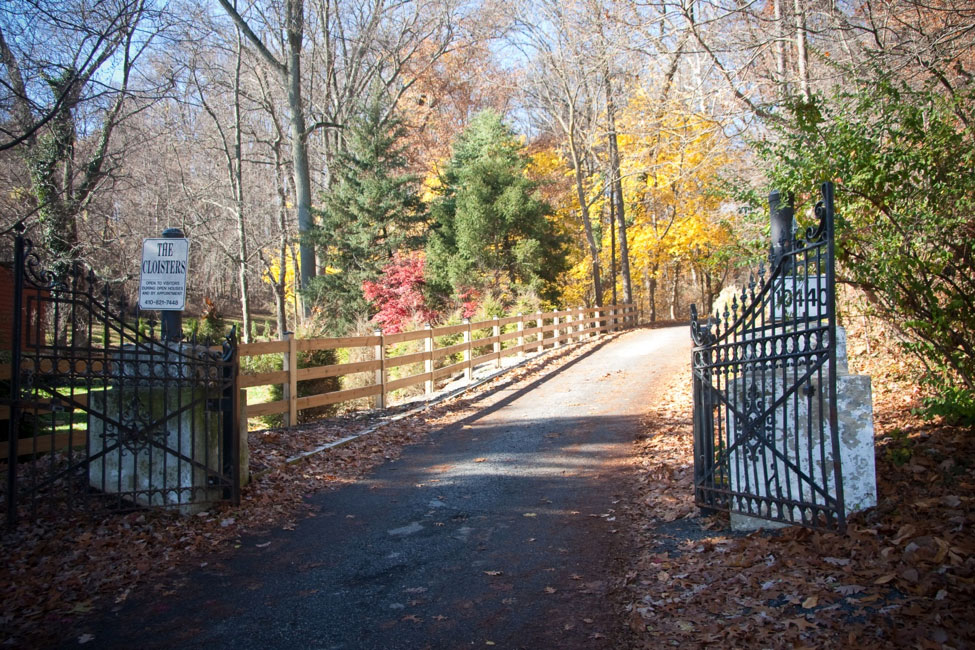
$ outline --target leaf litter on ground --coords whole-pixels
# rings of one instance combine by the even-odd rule
[[[339,488],[356,480],[373,467],[399,456],[405,446],[421,441],[430,432],[467,419],[501,398],[499,389],[531,381],[552,372],[600,344],[600,339],[551,352],[517,367],[476,388],[401,419],[388,421],[398,411],[353,413],[291,428],[249,432],[251,483],[242,489],[241,506],[219,505],[190,518],[160,510],[143,510],[121,514],[57,512],[3,532],[0,544],[6,562],[0,568],[0,606],[3,611],[0,646],[39,647],[94,640],[83,625],[93,617],[121,608],[125,601],[138,595],[166,598],[174,596],[191,568],[214,564],[242,544],[241,536],[256,537],[274,528],[294,530],[301,519],[316,514],[305,498],[316,491]],[[290,464],[287,459],[382,423],[370,434]],[[271,543],[256,541],[255,546],[266,549]]]
[[[727,516],[702,517],[693,500],[693,443],[690,369],[673,378],[664,396],[654,402],[635,441],[631,500],[623,508],[632,549],[616,591],[626,630],[617,647],[654,649],[663,647],[820,648],[826,647],[956,649],[975,648],[975,430],[924,420],[911,411],[921,403],[915,383],[905,379],[903,360],[895,353],[877,354],[875,349],[864,370],[873,377],[878,506],[850,516],[846,535],[795,527],[747,534],[731,533]]]

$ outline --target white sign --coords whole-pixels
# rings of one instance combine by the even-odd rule
[[[185,305],[185,294],[188,258],[188,240],[184,238],[155,238],[144,240],[141,268],[141,276],[139,296],[140,309],[163,310],[183,310]]]
[[[828,297],[826,276],[819,275],[806,277],[787,276],[774,280],[772,288],[772,317],[777,320],[791,320],[798,317],[799,320],[826,318]]]

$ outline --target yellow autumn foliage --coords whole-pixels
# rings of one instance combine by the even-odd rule
[[[718,123],[711,118],[688,110],[677,102],[662,106],[650,100],[645,93],[637,92],[624,108],[618,121],[622,184],[627,210],[629,251],[631,268],[640,268],[659,276],[665,264],[675,260],[687,260],[696,265],[716,251],[734,243],[726,220],[720,218],[721,202],[712,190],[723,167],[731,162],[731,145]]]

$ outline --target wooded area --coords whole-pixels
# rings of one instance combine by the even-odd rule
[[[708,309],[722,289],[747,281],[742,270],[768,252],[764,197],[771,187],[796,191],[799,219],[811,209],[809,191],[824,179],[837,183],[840,278],[861,293],[872,315],[890,321],[929,369],[931,411],[975,421],[975,344],[973,256],[975,185],[973,86],[975,8],[947,2],[679,1],[313,0],[187,2],[183,0],[17,0],[0,8],[0,230],[23,224],[57,269],[81,257],[116,284],[136,277],[141,240],[179,226],[191,241],[188,315],[211,324],[221,317],[240,319],[245,342],[293,330],[304,336],[362,336],[379,324],[386,333],[514,313],[633,302],[651,319],[686,317],[691,301]]]

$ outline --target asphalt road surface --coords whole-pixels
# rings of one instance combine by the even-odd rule
[[[199,569],[179,592],[156,602],[133,602],[97,627],[90,647],[147,648],[317,648],[343,650],[489,647],[506,648],[611,648],[618,628],[609,594],[614,566],[625,552],[614,513],[622,491],[622,464],[639,423],[664,379],[691,360],[687,327],[626,332],[533,384],[511,386],[492,397],[492,404],[478,415],[432,434],[426,443],[406,448],[399,459],[380,466],[357,484],[310,497],[320,512],[291,531],[282,530],[248,541],[229,560]]]

